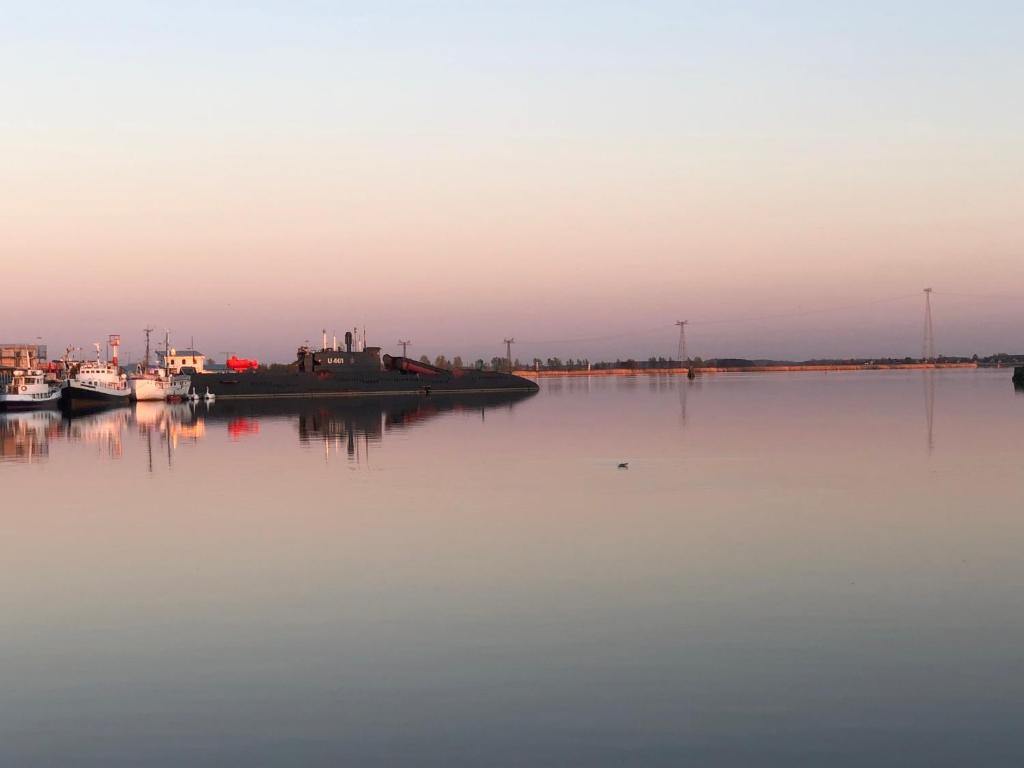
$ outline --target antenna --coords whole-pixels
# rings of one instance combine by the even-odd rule
[[[512,371],[512,366],[511,345],[516,342],[514,338],[505,338],[504,342],[507,348],[507,355],[508,371],[511,375]]]
[[[403,351],[402,353],[403,357],[408,357],[407,352],[407,348],[412,342],[408,340],[400,340],[396,343],[401,346]]]
[[[935,360],[935,343],[930,300],[933,289],[929,287],[923,290],[925,297],[925,313],[922,356],[924,362],[930,362]]]
[[[680,333],[678,347],[678,358],[681,364],[685,364],[688,359],[686,355],[687,351],[686,346],[685,328],[689,321],[687,320],[676,321],[675,325],[679,327]]]
[[[148,372],[149,368],[150,348],[150,337],[151,333],[154,329],[150,327],[146,327],[144,331],[146,338],[146,342],[144,366],[144,372]]]

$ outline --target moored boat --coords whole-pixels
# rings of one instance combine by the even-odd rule
[[[165,368],[153,367],[149,366],[150,352],[150,333],[152,329],[145,329],[146,339],[145,358],[138,371],[129,375],[128,379],[132,399],[138,401],[157,401],[181,399],[187,394],[191,380],[188,375],[172,374]]]
[[[128,379],[132,399],[138,401],[162,401],[168,399],[168,391],[171,383],[154,371],[148,371],[129,374]]]
[[[112,351],[111,361],[103,361],[100,356],[99,344],[95,344],[97,355],[96,361],[79,363],[71,372],[61,395],[61,407],[73,410],[85,408],[100,408],[118,405],[126,405],[130,401],[131,391],[126,375],[121,370],[118,361],[119,336],[111,335],[109,341]]]
[[[16,410],[52,407],[58,405],[62,390],[61,382],[48,381],[44,371],[29,369],[0,369],[0,410]]]

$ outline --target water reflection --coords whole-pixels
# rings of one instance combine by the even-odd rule
[[[95,446],[110,458],[120,458],[124,451],[123,434],[133,415],[130,408],[118,408],[69,418],[63,417],[57,410],[46,410],[34,412],[0,414],[0,461],[31,462],[49,458],[52,443],[61,440]]]
[[[226,435],[231,443],[259,438],[262,421],[293,421],[301,446],[322,445],[326,456],[342,452],[356,464],[367,460],[371,443],[379,443],[389,431],[413,428],[447,412],[478,412],[483,419],[488,409],[509,408],[533,393],[496,393],[463,396],[401,397],[349,400],[284,400],[181,403],[138,402],[132,406],[71,415],[52,410],[0,415],[0,461],[31,462],[48,459],[52,445],[60,441],[97,447],[99,452],[115,459],[123,457],[127,436],[133,429],[145,446],[147,470],[153,473],[157,455],[169,467],[173,467],[175,451],[182,445],[201,442],[213,431]]]
[[[497,393],[467,396],[397,397],[351,400],[307,400],[226,401],[170,404],[142,402],[129,407],[66,416],[55,410],[0,414],[0,461],[30,463],[48,460],[53,444],[63,442],[93,446],[111,459],[123,457],[127,435],[134,431],[143,441],[148,467],[152,472],[155,456],[163,456],[162,463],[172,467],[177,448],[205,440],[211,430],[237,444],[258,440],[267,421],[288,421],[293,423],[300,445],[322,447],[325,457],[341,455],[356,463],[365,463],[374,444],[380,443],[388,431],[413,428],[447,412],[470,411],[485,419],[488,410],[512,407],[530,393]],[[676,388],[680,428],[687,428],[688,408],[701,399],[701,382],[677,377],[650,377],[645,380],[651,396]],[[935,429],[937,375],[932,371],[923,371],[919,393],[924,411],[924,446],[929,456],[936,450]],[[588,396],[593,388],[591,376],[548,380],[545,387],[548,396]],[[606,384],[618,391],[628,391],[641,385],[638,377],[625,377]]]
[[[676,382],[678,393],[680,409],[680,417],[682,426],[685,427],[687,411],[687,396],[689,387],[693,385],[693,382],[684,380],[680,377]]]
[[[489,393],[469,396],[391,397],[351,400],[305,400],[223,401],[210,404],[200,403],[193,408],[211,422],[226,422],[228,434],[234,442],[258,436],[262,419],[294,419],[300,443],[305,446],[320,445],[326,457],[343,453],[348,459],[357,463],[368,461],[371,446],[382,441],[387,432],[414,428],[445,413],[454,412],[474,412],[484,419],[487,411],[499,408],[511,408],[515,403],[532,396],[532,393]]]
[[[49,456],[49,442],[51,437],[60,432],[61,426],[60,414],[53,409],[34,412],[8,413],[0,413],[0,460],[13,461],[21,461],[31,463]]]
[[[82,443],[96,447],[99,452],[104,453],[111,458],[121,458],[124,450],[124,434],[132,419],[133,411],[130,407],[122,407],[67,418],[64,423],[64,429],[61,436],[71,442]]]
[[[934,450],[934,424],[935,390],[934,371],[930,370],[924,370],[924,397],[927,431],[927,449],[930,456]]]

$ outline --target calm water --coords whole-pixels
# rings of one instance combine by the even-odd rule
[[[1007,371],[719,375],[690,383],[677,378],[553,379],[536,396],[516,399],[249,406],[151,406],[65,421],[56,415],[1,416],[0,659],[0,765],[623,765],[1020,765],[1024,757],[1024,474],[1024,395],[1014,394]]]

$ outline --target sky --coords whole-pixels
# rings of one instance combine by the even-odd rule
[[[370,3],[318,2],[0,2],[0,254],[3,266],[0,341],[44,339],[54,351],[121,333],[128,357],[140,353],[147,324],[220,358],[226,353],[287,362],[299,343],[365,325],[370,342],[394,353],[397,339],[412,339],[410,353],[491,358],[515,336],[514,357],[606,358],[675,355],[678,319],[688,319],[688,350],[692,355],[790,358],[921,354],[924,287],[933,287],[937,351],[948,355],[1024,350],[1024,6],[1019,3],[618,2]]]

